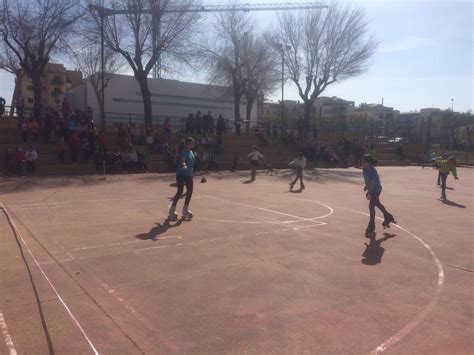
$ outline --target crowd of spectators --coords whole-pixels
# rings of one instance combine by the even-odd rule
[[[163,124],[151,127],[139,124],[116,124],[116,141],[109,143],[104,131],[99,132],[93,119],[93,113],[90,107],[85,110],[72,110],[66,96],[60,103],[58,99],[54,107],[34,104],[33,113],[25,114],[24,100],[20,94],[16,101],[20,138],[26,149],[19,146],[8,150],[5,157],[5,169],[8,173],[31,174],[35,172],[38,154],[34,147],[36,143],[56,144],[57,161],[63,164],[74,163],[87,163],[94,162],[98,172],[125,173],[130,172],[145,172],[149,170],[147,162],[151,154],[163,154],[171,170],[175,167],[176,161],[175,147],[170,146],[174,132],[171,127],[170,118],[166,119]],[[276,123],[268,122],[255,128],[254,132],[259,146],[268,146],[271,138],[277,138],[285,145],[305,145],[303,150],[309,162],[319,161],[330,167],[347,167],[351,165],[360,166],[362,157],[366,154],[375,155],[375,145],[366,146],[363,141],[342,139],[337,144],[326,144],[319,142],[317,128],[311,131],[311,137],[304,136],[305,122],[301,117],[297,122],[295,130],[285,130]],[[203,116],[199,110],[195,115],[190,113],[184,123],[184,133],[196,136],[198,144],[198,163],[204,172],[213,169],[219,170],[215,157],[224,150],[223,136],[229,133],[226,121],[221,115],[215,120],[210,110]],[[405,157],[400,147],[397,152],[401,160]],[[234,166],[238,160],[234,159]]]
[[[364,155],[369,154],[375,157],[376,152],[374,144],[366,145],[363,141],[356,139],[352,140],[348,140],[343,137],[335,144],[313,143],[308,144],[304,147],[303,151],[308,160],[316,166],[317,162],[323,163],[322,165],[334,168],[337,167],[342,167],[346,168],[353,164],[356,168],[361,166],[361,161]]]

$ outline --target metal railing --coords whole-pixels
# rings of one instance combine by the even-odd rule
[[[112,126],[116,126],[120,124],[139,125],[145,125],[145,119],[143,114],[122,113],[112,112],[105,112],[105,125],[108,127]],[[160,115],[152,115],[152,126],[163,125],[168,118],[169,120],[170,129],[172,130],[184,132],[186,131],[186,123],[187,117],[178,116]],[[234,121],[225,118],[225,129],[227,133],[233,132]],[[217,126],[217,121],[215,118],[213,128],[215,133]]]

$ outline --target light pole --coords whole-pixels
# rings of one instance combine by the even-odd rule
[[[100,30],[101,34],[100,43],[101,48],[100,55],[101,59],[100,72],[101,89],[100,102],[100,128],[105,131],[105,57],[104,52],[105,48],[104,41],[104,17],[110,15],[110,9],[109,12],[106,8],[96,5],[90,5],[89,7],[92,11],[96,11],[100,18]]]
[[[282,75],[282,90],[281,109],[281,123],[282,129],[283,131],[284,123],[284,76],[284,63],[285,65],[284,57],[285,49],[287,50],[291,49],[291,46],[288,45],[284,46],[280,42],[279,46],[280,52],[281,50],[282,60],[282,71],[281,69]]]
[[[450,108],[452,108],[452,112],[454,112],[453,107],[453,103],[454,99],[453,98],[451,99],[452,103],[452,107]]]
[[[100,116],[100,123],[101,131],[102,129],[105,133],[105,66],[104,43],[104,14],[102,10],[98,13],[100,14],[101,34],[101,96],[100,101],[101,99]]]

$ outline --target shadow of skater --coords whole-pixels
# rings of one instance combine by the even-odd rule
[[[248,180],[242,181],[243,184],[249,184],[254,182],[255,180],[250,179]]]
[[[450,206],[461,208],[466,208],[466,206],[461,204],[459,204],[455,202],[451,201],[447,199],[438,199],[444,204]]]
[[[165,233],[167,231],[172,228],[173,228],[177,227],[181,225],[183,221],[183,219],[179,219],[175,224],[170,224],[170,222],[167,218],[163,224],[157,223],[156,223],[154,227],[151,228],[149,232],[135,235],[135,238],[143,240],[151,240],[155,241],[159,240],[158,236]]]
[[[289,193],[302,193],[302,189],[301,188],[297,190],[291,190],[285,192]]]
[[[387,240],[396,236],[395,234],[384,233],[384,237],[376,241],[375,235],[373,238],[370,238],[370,244],[364,243],[367,246],[362,255],[363,259],[362,258],[362,263],[366,265],[375,265],[382,262],[382,257],[384,253],[385,249],[381,247],[381,243]]]

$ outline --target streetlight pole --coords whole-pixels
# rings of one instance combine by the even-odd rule
[[[454,112],[453,107],[453,103],[454,99],[453,98],[451,99],[452,103],[452,107],[450,108],[452,108],[452,112]]]
[[[104,44],[104,15],[103,11],[100,11],[101,29],[101,98],[100,96],[101,102],[100,115],[101,125],[101,129],[105,131],[105,67]]]

